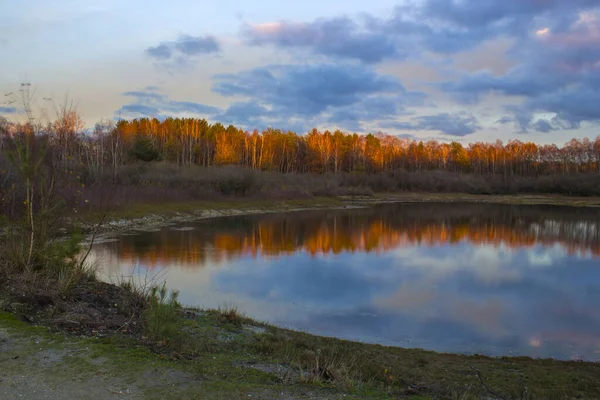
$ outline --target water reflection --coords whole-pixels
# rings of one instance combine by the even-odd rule
[[[390,205],[365,209],[238,217],[202,221],[185,227],[172,227],[120,237],[118,241],[96,245],[94,253],[107,276],[130,274],[133,268],[139,275],[165,269],[168,286],[180,289],[185,303],[212,307],[232,302],[253,317],[316,333],[366,341],[437,350],[494,354],[517,354],[600,360],[600,243],[600,210],[587,208],[533,207],[478,204],[414,204],[410,205]]]

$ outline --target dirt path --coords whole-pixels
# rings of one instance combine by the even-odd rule
[[[101,400],[126,399],[144,399],[142,388],[137,379],[120,374],[116,374],[106,358],[90,359],[91,353],[89,347],[82,347],[80,342],[61,339],[56,341],[49,338],[35,335],[29,336],[17,334],[10,330],[0,328],[0,399],[97,399]],[[170,374],[173,381],[190,380],[190,376],[174,371],[170,371],[161,375],[152,377],[155,382],[166,384]],[[88,368],[81,368],[89,362]]]

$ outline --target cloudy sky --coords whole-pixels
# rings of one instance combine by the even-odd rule
[[[106,0],[99,2],[76,0],[13,0],[0,2],[0,94],[14,91],[23,80],[33,83],[39,103],[45,96],[60,104],[67,97],[74,100],[90,127],[101,118],[153,116],[197,116],[250,129],[270,126],[304,132],[314,127],[359,132],[381,132],[467,142],[516,139],[561,144],[573,137],[596,137],[600,131],[600,0],[307,0],[292,3],[275,0],[221,0],[216,2],[185,0]],[[0,103],[0,115],[17,120],[19,112],[13,104]]]

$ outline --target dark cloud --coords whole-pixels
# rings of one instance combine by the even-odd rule
[[[516,98],[505,109],[510,115],[501,118],[498,123],[513,124],[520,133],[532,130],[543,132],[577,128],[585,121],[600,121],[600,49],[599,0],[503,0],[422,0],[402,3],[383,19],[365,14],[355,18],[345,16],[302,21],[285,21],[243,26],[241,32],[244,42],[254,46],[270,46],[297,51],[302,50],[317,57],[311,65],[266,66],[239,73],[216,76],[213,91],[224,96],[236,97],[236,102],[226,110],[217,111],[214,107],[171,104],[171,112],[181,110],[218,115],[225,121],[262,126],[280,121],[295,124],[300,120],[307,124],[331,124],[360,132],[367,123],[382,122],[381,126],[409,129],[438,130],[452,136],[468,135],[479,129],[478,121],[470,114],[440,114],[418,118],[408,123],[393,122],[394,116],[406,114],[408,108],[419,103],[406,101],[409,94],[396,78],[380,75],[366,66],[389,60],[417,59],[423,61],[433,52],[446,56],[473,49],[487,41],[499,38],[513,39],[513,45],[506,54],[514,66],[502,73],[483,70],[467,73],[452,81],[440,82],[437,86],[463,105],[475,105],[490,93]],[[177,40],[159,43],[145,51],[159,65],[171,71],[191,66],[198,56],[218,53],[222,47],[215,37],[182,35]],[[334,64],[320,63],[323,58],[332,58]],[[145,101],[164,101],[151,98],[153,90]],[[540,119],[539,113],[553,114]]]
[[[515,97],[523,101],[520,107],[513,109],[513,121],[522,133],[531,129],[543,131],[579,127],[582,121],[600,121],[600,84],[600,41],[599,4],[597,0],[576,0],[567,2],[560,0],[507,0],[503,1],[473,0],[427,0],[397,6],[389,17],[381,18],[365,15],[356,20],[346,17],[322,18],[307,22],[292,22],[286,21],[243,27],[243,34],[247,43],[254,45],[272,45],[282,48],[305,49],[319,56],[356,60],[367,64],[378,63],[388,59],[423,58],[427,51],[447,55],[472,49],[488,40],[503,37],[515,39],[514,44],[507,55],[516,65],[501,75],[486,71],[469,72],[457,80],[441,83],[440,87],[462,104],[477,104],[486,94],[493,93]],[[358,110],[337,110],[331,121],[346,121],[352,125],[369,117]],[[556,114],[556,122],[542,122],[534,115],[540,112]],[[460,122],[454,134],[469,131]]]
[[[417,118],[420,129],[434,130],[438,130],[446,134],[454,136],[465,136],[474,133],[476,130],[481,129],[476,118],[472,115],[464,113],[454,114],[444,113],[430,116],[425,116]]]
[[[196,37],[188,35],[181,35],[177,40],[161,43],[156,46],[148,47],[144,53],[155,61],[155,65],[168,71],[181,71],[193,65],[197,57],[203,55],[219,53],[221,50],[220,42],[213,36],[209,35]]]
[[[577,129],[583,121],[600,121],[600,108],[596,106],[600,101],[600,34],[599,9],[594,12],[580,13],[577,20],[570,20],[570,24],[563,24],[555,31],[548,27],[540,28],[515,44],[508,54],[517,65],[500,76],[487,71],[479,71],[465,75],[456,81],[443,82],[441,87],[459,101],[468,102],[481,101],[482,97],[490,93],[497,93],[522,99],[522,103],[518,106],[507,107],[523,133],[531,129],[542,132],[547,132],[559,129]],[[552,121],[535,119],[535,113],[547,113],[554,114]],[[502,122],[511,122],[505,116]],[[582,1],[574,3],[582,5],[587,2]],[[545,4],[554,2],[540,2]]]
[[[272,107],[272,111],[282,116],[300,115],[305,116],[315,116],[322,113],[331,107],[340,107],[352,105],[361,101],[363,97],[371,94],[394,93],[406,91],[396,77],[379,75],[371,69],[358,65],[345,65],[321,64],[319,65],[290,65],[263,67],[237,74],[221,75],[216,77],[216,83],[213,88],[214,92],[227,96],[239,96],[252,97],[261,104],[268,104]]]
[[[139,117],[143,116],[160,118],[182,114],[215,115],[221,112],[219,108],[195,102],[170,100],[166,95],[159,93],[154,90],[150,91],[146,90],[140,91],[132,91],[124,92],[122,95],[133,98],[133,103],[125,105],[118,110],[118,113],[126,117]]]
[[[361,130],[360,121],[378,121],[391,118],[403,112],[406,106],[421,105],[426,97],[423,93],[407,91],[398,79],[392,76],[377,74],[372,68],[358,64],[317,64],[315,65],[276,65],[258,68],[236,74],[216,75],[213,91],[224,96],[245,97],[247,101],[233,104],[222,116],[228,121],[246,124],[250,122],[269,121],[296,118],[306,120],[305,128],[312,124],[334,124],[353,130]]]
[[[220,45],[215,37],[213,36],[195,37],[187,35],[182,35],[174,44],[174,48],[180,52],[184,54],[192,56],[201,54],[214,53],[220,51]]]
[[[172,53],[171,47],[166,44],[160,44],[160,45],[152,47],[148,47],[146,50],[146,54],[151,57],[156,59],[163,60],[171,59]]]
[[[308,22],[281,21],[242,27],[242,36],[249,45],[271,45],[283,48],[302,48],[327,57],[352,59],[367,63],[378,63],[387,59],[401,59],[421,56],[427,50],[443,54],[450,54],[471,49],[487,40],[503,36],[519,38],[527,37],[532,29],[542,23],[554,30],[562,30],[574,21],[581,11],[597,5],[597,0],[576,0],[568,3],[561,0],[506,0],[502,1],[474,0],[429,0],[419,3],[413,3],[397,6],[389,18],[378,18],[365,14],[355,21],[347,17],[321,18]]]
[[[154,88],[124,92],[123,95],[132,98],[131,102],[120,109],[121,114],[136,116],[168,116],[188,113],[206,116],[217,121],[250,129],[264,129],[268,127],[287,129],[301,133],[306,132],[315,127],[336,127],[361,133],[366,129],[362,124],[371,122],[377,124],[382,121],[391,121],[398,115],[408,115],[410,107],[422,105],[427,97],[424,93],[406,90],[400,81],[395,77],[376,73],[374,69],[360,64],[318,64],[314,65],[273,65],[240,72],[236,74],[221,74],[214,76],[213,92],[237,99],[225,109],[201,103],[171,100]]]
[[[3,114],[12,114],[17,113],[17,108],[13,107],[10,107],[0,106],[0,113]]]
[[[205,115],[210,114],[210,115],[218,113],[220,110],[219,108],[199,103],[186,101],[168,101],[165,107],[165,111],[176,113],[188,113],[203,114]]]
[[[137,116],[153,117],[157,117],[160,113],[158,108],[151,106],[140,104],[129,104],[125,105],[119,110],[121,114],[126,114],[124,115],[139,117]]]
[[[424,4],[423,10],[425,14],[436,19],[452,23],[460,27],[469,28],[499,24],[514,31],[516,27],[524,25],[533,24],[535,17],[543,17],[551,13],[550,17],[560,17],[557,22],[563,22],[564,18],[570,17],[581,10],[597,6],[597,0],[571,0],[567,2],[563,0],[505,0],[501,1],[485,0],[427,0]]]
[[[532,124],[532,128],[538,132],[548,133],[548,132],[552,131],[557,130],[557,128],[547,120],[539,120]]]
[[[515,121],[514,117],[510,116],[504,116],[502,117],[496,121],[496,123],[505,124],[514,123]]]
[[[404,58],[407,54],[399,54],[392,37],[383,32],[371,32],[362,30],[360,25],[351,19],[345,18],[321,19],[308,23],[294,23],[282,21],[265,25],[253,26],[247,26],[243,28],[243,34],[248,44],[257,45],[273,45],[281,47],[312,49],[317,54],[329,56],[356,59],[366,63],[376,63],[388,58]]]
[[[505,0],[501,2],[497,1],[487,1],[467,0],[463,1],[447,0],[427,0],[424,4],[424,12],[432,18],[445,21],[459,27],[468,28],[485,27],[500,23],[504,25],[513,25],[524,18],[532,19],[530,18],[539,13],[546,7],[550,7],[553,1]]]
[[[439,131],[447,135],[462,137],[473,133],[480,129],[477,118],[470,114],[463,112],[453,114],[443,113],[435,115],[415,117],[411,122],[395,122],[384,124],[385,127],[403,130],[430,130]]]
[[[364,130],[362,122],[378,122],[389,117],[393,116],[408,115],[407,107],[419,106],[423,105],[426,97],[423,93],[417,92],[405,92],[399,95],[372,96],[364,98],[361,102],[339,109],[331,113],[327,121],[347,130],[359,132]]]
[[[228,123],[261,129],[266,128],[265,123],[267,121],[262,121],[261,117],[269,115],[269,111],[264,107],[252,101],[246,102],[236,102],[230,105],[223,113],[219,114],[216,119],[224,123]]]

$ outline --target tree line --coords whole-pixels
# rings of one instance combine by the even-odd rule
[[[14,214],[24,200],[30,215],[46,191],[58,192],[65,203],[74,204],[89,199],[93,203],[97,197],[87,186],[112,186],[168,186],[172,197],[177,193],[180,200],[195,199],[199,192],[223,195],[272,192],[275,185],[257,175],[266,172],[290,177],[279,189],[293,187],[282,196],[340,194],[350,188],[366,191],[416,190],[425,191],[466,191],[472,193],[504,193],[531,192],[588,195],[598,194],[600,188],[597,184],[600,171],[600,136],[595,139],[572,139],[561,147],[519,141],[462,144],[457,142],[420,141],[381,133],[362,135],[351,133],[312,130],[305,134],[273,129],[246,131],[235,127],[193,118],[140,119],[98,122],[90,132],[76,110],[63,106],[52,120],[41,123],[30,116],[23,124],[0,119],[0,207],[5,215]],[[183,172],[173,182],[167,182],[150,170],[131,178],[132,166],[141,164],[149,166],[162,159],[162,164]],[[204,172],[190,168],[225,166],[238,169],[220,175],[212,173],[199,179]],[[137,189],[128,193],[128,202],[135,202],[136,196],[165,197],[164,193],[146,188],[144,193]],[[315,180],[318,176],[329,177],[322,182]],[[299,174],[312,179],[292,178]],[[121,190],[119,199],[126,199]],[[322,183],[324,189],[314,189]]]
[[[512,140],[505,144],[500,141],[492,143],[475,142],[465,146],[458,142],[442,143],[435,140],[421,141],[380,133],[363,135],[351,133],[312,130],[306,134],[269,128],[261,132],[257,130],[249,132],[230,125],[226,127],[220,123],[210,124],[205,119],[171,118],[163,120],[143,118],[97,124],[92,135],[73,134],[75,142],[79,144],[82,162],[95,168],[118,165],[139,159],[145,161],[162,160],[179,165],[194,164],[205,166],[234,165],[260,170],[287,173],[317,173],[360,172],[373,173],[397,170],[413,171],[438,170],[479,174],[501,174],[507,176],[535,176],[547,174],[600,173],[600,136],[593,141],[587,138],[571,140],[561,147]]]
[[[249,132],[230,125],[226,127],[220,123],[210,124],[206,119],[180,118],[168,118],[164,120],[144,118],[130,120],[106,121],[97,124],[91,133],[83,130],[84,123],[75,111],[66,111],[59,119],[40,130],[40,134],[46,135],[59,151],[60,165],[67,169],[69,162],[84,166],[92,171],[111,169],[117,171],[120,166],[140,160],[149,162],[159,160],[178,165],[194,165],[209,166],[232,165],[259,170],[286,173],[323,173],[356,172],[374,173],[398,170],[410,172],[440,170],[481,175],[498,174],[509,176],[536,176],[550,174],[589,173],[600,173],[600,136],[593,141],[587,138],[571,140],[561,147],[512,140],[505,144],[500,141],[492,143],[475,142],[464,146],[460,142],[442,143],[435,140],[421,141],[381,133],[362,135],[351,133],[312,130],[306,134],[269,128],[261,132],[257,130]],[[24,125],[4,123],[4,139],[24,130]]]

